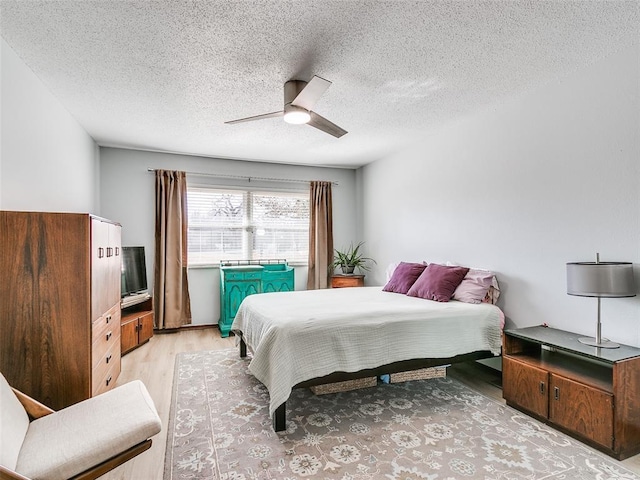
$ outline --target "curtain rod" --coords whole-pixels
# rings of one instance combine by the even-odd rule
[[[186,172],[187,175],[202,176],[207,176],[220,178],[239,179],[245,180],[249,182],[253,180],[266,181],[276,182],[299,183],[309,183],[312,181],[308,180],[289,179],[281,178],[249,176],[218,174],[209,173],[191,172]],[[152,168],[148,168],[148,172],[155,172],[157,169]],[[334,181],[329,182],[334,185],[338,185],[338,182]]]

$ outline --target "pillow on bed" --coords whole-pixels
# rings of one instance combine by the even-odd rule
[[[489,289],[486,296],[482,301],[482,303],[486,303],[497,304],[498,299],[500,295],[500,290],[498,282],[495,274],[492,279],[492,284]]]
[[[383,291],[404,294],[406,294],[418,278],[423,272],[427,266],[425,264],[400,262],[393,272],[393,273],[387,284],[383,287]]]
[[[460,284],[469,270],[467,267],[447,266],[431,263],[426,268],[408,291],[406,295],[442,302],[448,302],[451,298],[455,290]]]
[[[500,295],[500,290],[498,282],[494,272],[493,272],[480,268],[469,267],[470,269],[469,275],[473,272],[478,272],[484,274],[488,274],[492,275],[489,287],[484,296],[480,300],[480,302],[468,302],[471,303],[485,303],[496,304]],[[457,264],[449,261],[445,263],[448,266],[460,266]],[[467,301],[456,298],[458,292],[454,292],[454,299],[462,301]],[[466,277],[462,283],[460,287],[466,282]]]
[[[454,292],[452,299],[468,303],[477,304],[482,303],[488,293],[493,281],[494,275],[493,273],[488,271],[470,268],[468,272],[460,284]]]

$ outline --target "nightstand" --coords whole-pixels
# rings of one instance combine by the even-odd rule
[[[593,347],[580,343],[577,339],[582,335],[547,327],[537,326],[525,328],[505,330],[503,338],[503,395],[508,405],[524,412],[598,449],[619,460],[640,453],[640,348],[623,345],[616,349],[606,349]]]
[[[331,286],[332,288],[355,287],[364,287],[364,275],[342,275],[338,274],[333,276],[332,275]]]

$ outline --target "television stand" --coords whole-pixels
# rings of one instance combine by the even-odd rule
[[[153,336],[154,320],[152,297],[146,293],[125,297],[121,304],[121,355],[124,355],[144,344]]]
[[[632,346],[622,345],[617,349],[596,348],[579,343],[579,334],[542,326],[535,326],[518,329],[505,329],[503,337],[503,395],[508,405],[524,412],[562,431],[619,460],[633,456],[640,452],[640,365],[640,349]]]

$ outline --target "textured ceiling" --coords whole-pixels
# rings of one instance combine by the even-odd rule
[[[390,1],[158,1],[0,0],[1,35],[7,42],[100,145],[155,150],[211,156],[313,165],[359,166],[382,157],[452,120],[542,85],[639,40],[639,1]],[[282,109],[284,82],[290,79],[308,80],[315,74],[334,82],[313,110],[350,132],[339,140],[308,126],[287,125],[280,117],[228,126],[222,122]]]

